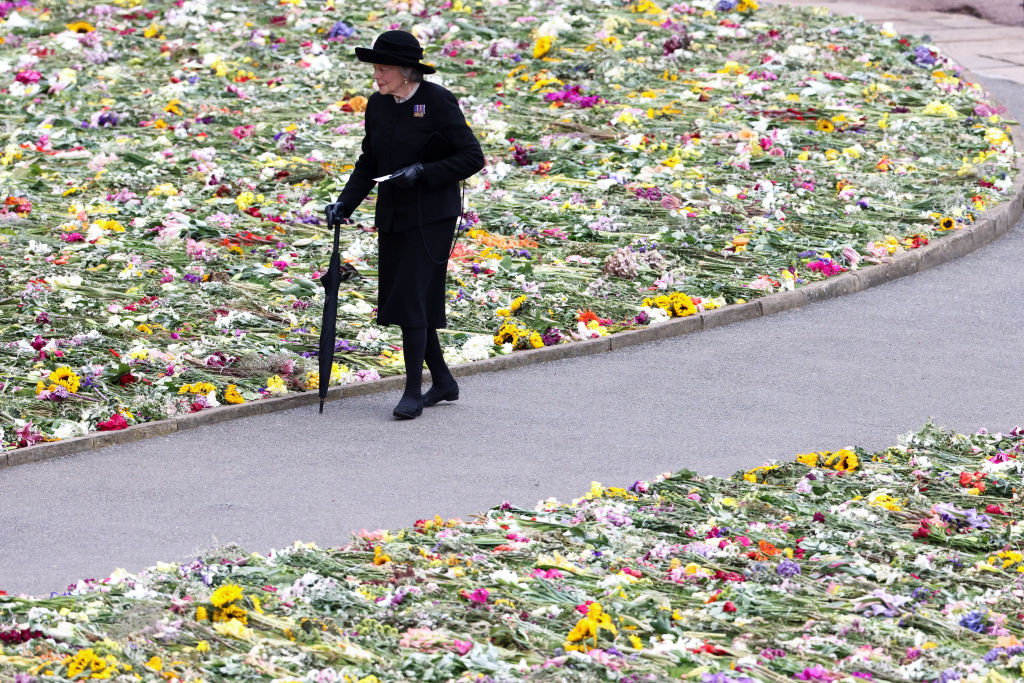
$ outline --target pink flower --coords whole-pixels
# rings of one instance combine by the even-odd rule
[[[470,641],[463,641],[456,639],[446,647],[456,652],[461,656],[466,655],[472,648],[474,644]]]
[[[41,78],[41,73],[34,70],[24,70],[15,75],[15,81],[25,84],[38,83]]]
[[[471,592],[463,591],[461,595],[472,603],[481,605],[486,604],[489,598],[489,593],[487,589],[483,588],[478,588]]]

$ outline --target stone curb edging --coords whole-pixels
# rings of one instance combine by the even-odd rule
[[[848,272],[793,290],[776,293],[750,302],[728,306],[699,314],[670,320],[637,330],[622,332],[595,339],[522,351],[453,367],[453,375],[461,377],[568,358],[575,358],[682,335],[793,309],[812,303],[850,294],[936,266],[963,256],[1003,235],[1011,229],[1024,213],[1024,158],[1018,158],[1013,190],[1007,201],[986,212],[969,228],[960,230],[912,251],[906,251],[887,262]],[[83,436],[0,452],[0,469],[170,434],[174,432],[241,418],[319,404],[319,394],[312,391],[231,406],[221,406],[180,417],[141,424],[115,431],[91,433]],[[377,380],[333,387],[328,390],[327,401],[402,389],[405,375],[397,375]],[[1018,124],[1010,128],[1015,151],[1024,152],[1024,132]],[[963,74],[976,78],[964,69]]]

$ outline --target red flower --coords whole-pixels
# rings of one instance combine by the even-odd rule
[[[137,381],[137,378],[129,372],[130,373],[126,373],[119,378],[119,383],[121,387],[126,386],[131,384]]]
[[[129,426],[125,418],[120,413],[116,413],[109,420],[100,422],[96,425],[100,431],[112,431],[125,429]]]
[[[985,512],[989,514],[1009,516],[1009,513],[1003,510],[1000,505],[996,504],[990,504],[986,506]]]
[[[929,522],[926,520],[920,520],[920,526],[913,534],[913,538],[928,538],[930,531],[929,526]]]
[[[977,471],[973,473],[961,472],[959,481],[961,486],[965,488],[977,488],[979,492],[984,493],[986,486],[983,480],[987,473],[981,473]]]
[[[732,613],[737,611],[736,607],[732,601],[726,601],[723,606],[723,611],[728,613]]]
[[[718,656],[726,655],[730,654],[726,651],[706,641],[701,647],[691,649],[691,652],[696,653],[707,653]]]

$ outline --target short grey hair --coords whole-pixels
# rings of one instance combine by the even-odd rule
[[[417,83],[423,81],[423,72],[417,68],[413,67],[402,66],[398,68],[403,78],[411,82]]]

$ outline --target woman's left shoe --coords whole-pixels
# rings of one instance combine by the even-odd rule
[[[399,403],[393,410],[393,414],[396,418],[403,419],[413,419],[421,415],[423,410],[423,401],[421,397],[403,396]]]

